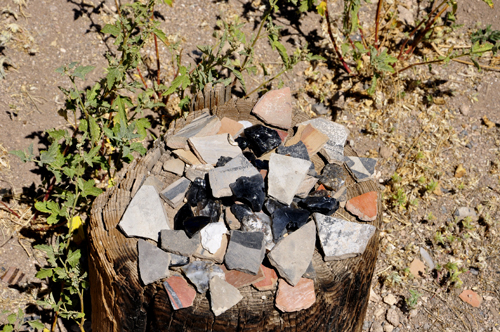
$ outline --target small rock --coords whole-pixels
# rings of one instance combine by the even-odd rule
[[[234,158],[235,157],[242,153],[241,149],[237,146],[230,144],[228,138],[228,134],[222,134],[220,135],[209,136],[203,137],[192,137],[188,139],[189,144],[192,148],[198,158],[205,163],[215,165],[221,156]]]
[[[179,179],[170,185],[161,192],[160,195],[171,207],[175,209],[182,203],[191,183],[189,180],[184,177]]]
[[[359,181],[366,180],[372,177],[375,171],[375,167],[377,162],[377,158],[369,158],[349,157],[345,157],[345,162],[353,176]]]
[[[228,233],[227,229],[223,222],[211,222],[201,230],[201,245],[211,253],[214,254],[218,251],[221,246],[223,235]]]
[[[144,285],[147,285],[161,279],[169,276],[169,269],[171,257],[170,254],[151,244],[144,240],[140,239],[137,241],[138,252],[139,274]]]
[[[309,196],[299,202],[299,205],[312,213],[317,212],[326,215],[331,215],[338,210],[339,206],[338,202],[335,198],[327,196]]]
[[[285,280],[281,279],[279,281],[278,290],[276,295],[275,304],[278,309],[283,312],[294,312],[306,309],[312,306],[316,302],[316,297],[314,287],[314,281],[306,278],[301,278],[295,286],[290,286]]]
[[[159,232],[163,229],[170,229],[167,215],[157,191],[154,186],[142,186],[137,192],[129,204],[118,225],[128,237],[137,237],[148,238],[158,242]]]
[[[482,299],[480,295],[479,295],[475,292],[471,290],[464,290],[459,296],[463,301],[469,304],[474,307],[479,307],[482,301]]]
[[[370,332],[371,331],[372,332],[384,332],[383,328],[380,322],[376,321],[372,324]]]
[[[211,253],[207,250],[200,244],[197,249],[193,255],[194,257],[199,258],[203,260],[207,260],[215,262],[222,265],[228,244],[228,237],[227,235],[223,235],[221,244],[219,249],[213,254]]]
[[[219,277],[223,280],[225,279],[225,275],[223,271],[219,266],[215,265],[211,262],[203,261],[194,261],[181,268],[183,272],[186,276],[197,289],[198,292],[202,294],[208,290],[210,281],[213,277]]]
[[[366,331],[368,331],[369,330],[371,325],[372,325],[372,322],[367,320],[366,319],[363,323],[362,329]]]
[[[425,271],[425,266],[423,262],[417,259],[414,259],[410,265],[410,267],[409,268],[411,273],[416,277],[420,277],[424,275]]]
[[[470,111],[470,107],[469,106],[464,104],[460,106],[460,112],[464,115],[469,115]]]
[[[385,331],[383,332],[393,332],[394,328],[394,326],[390,324],[384,324],[383,330]]]
[[[374,313],[375,317],[378,318],[384,314],[385,313],[385,309],[384,308],[381,308],[377,309]]]
[[[393,325],[394,326],[398,326],[400,321],[398,313],[396,309],[389,309],[387,312],[386,317],[387,321]]]
[[[199,165],[195,165],[187,167],[186,166],[185,173],[185,177],[192,181],[192,182],[197,178],[205,179],[205,175],[212,169],[215,167],[213,165],[205,164],[201,164]]]
[[[230,240],[225,257],[225,263],[228,269],[233,269],[252,274],[257,274],[265,254],[264,233],[260,232],[247,232],[232,230],[230,234]]]
[[[200,202],[208,202],[207,184],[205,180],[201,178],[197,178],[192,181],[192,183],[185,196],[188,204],[193,207],[197,207]]]
[[[369,241],[377,229],[373,225],[365,224],[360,224],[351,222],[338,218],[326,216],[319,213],[314,213],[313,215],[316,222],[318,233],[323,251],[325,261],[340,260],[357,256],[363,253]]]
[[[252,284],[257,290],[262,291],[272,290],[275,288],[278,278],[278,277],[275,270],[271,268],[269,268],[263,265],[261,265],[261,270],[263,271],[264,277],[263,279],[259,281]]]
[[[164,287],[168,295],[171,304],[173,309],[176,310],[186,308],[192,306],[193,303],[196,296],[196,291],[185,279],[180,276],[170,276],[167,280],[163,282]]]
[[[383,300],[384,302],[385,303],[392,306],[393,305],[394,305],[398,302],[396,297],[392,294],[387,294],[389,295],[384,296]]]
[[[455,174],[455,178],[461,178],[466,175],[467,172],[466,171],[462,164],[460,164],[456,169]]]
[[[458,218],[458,220],[461,220],[467,217],[471,217],[476,218],[477,216],[477,215],[473,208],[467,207],[460,207],[455,211],[454,216]]]
[[[380,302],[381,298],[377,293],[375,293],[371,287],[370,290],[370,294],[369,301],[376,303]]]
[[[280,276],[286,280],[289,283],[294,286],[299,282],[311,262],[314,251],[316,239],[316,230],[314,222],[310,222],[303,226],[290,235],[289,235],[278,242],[273,249],[269,252],[267,256],[270,262],[277,270]]]
[[[410,26],[414,26],[415,24],[414,18],[413,16],[413,12],[404,7],[405,6],[398,5],[398,20]]]
[[[416,309],[412,309],[411,311],[410,309],[409,316],[411,318],[415,318],[418,314],[418,310]]]
[[[349,130],[344,126],[328,120],[324,118],[317,118],[301,123],[303,125],[311,124],[315,128],[320,131],[324,134],[328,136],[329,139],[324,145],[320,152],[323,155],[327,158],[328,162],[339,161],[343,161],[344,152],[344,146],[346,141],[349,134]]]
[[[263,212],[258,212],[244,217],[241,222],[242,226],[240,230],[248,232],[262,232],[264,235],[264,242],[266,250],[270,250],[274,247],[273,236],[271,226],[271,218]]]
[[[431,256],[430,255],[424,248],[420,247],[420,254],[425,263],[428,265],[430,270],[433,270],[435,267],[435,265],[433,261]]]
[[[269,161],[268,186],[268,194],[280,202],[288,205],[292,202],[294,197],[306,175],[311,165],[310,161],[300,159],[276,154],[272,154]]]
[[[182,176],[184,172],[185,164],[184,162],[176,158],[172,158],[164,162],[163,167],[164,170],[173,173],[177,175]]]
[[[356,216],[363,221],[373,221],[377,218],[378,210],[377,206],[378,204],[378,194],[375,190],[362,195],[354,197],[346,202],[346,209],[351,213]]]
[[[288,129],[292,126],[292,99],[289,86],[282,89],[269,91],[261,97],[261,99],[257,102],[252,111],[255,115],[267,124],[281,128]]]
[[[317,114],[319,115],[323,115],[328,114],[329,110],[323,103],[317,103],[312,105],[312,111]]]
[[[262,264],[261,267],[256,275],[250,274],[235,270],[228,270],[223,264],[221,267],[225,274],[225,279],[228,283],[237,288],[240,288],[251,285],[251,284],[262,281],[265,279],[263,268]]]
[[[393,149],[390,148],[385,146],[382,146],[379,151],[379,155],[383,158],[386,159],[390,158],[393,154],[394,153]]]
[[[237,288],[231,285],[224,280],[217,276],[213,276],[210,281],[210,299],[212,311],[214,312],[215,316],[218,316],[237,304],[237,303],[243,299],[243,297],[240,293]]]

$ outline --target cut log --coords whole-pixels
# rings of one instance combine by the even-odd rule
[[[116,185],[98,196],[93,205],[88,234],[90,250],[89,270],[92,310],[92,330],[109,332],[128,331],[317,331],[361,332],[368,303],[371,282],[377,258],[379,238],[379,230],[371,239],[364,253],[360,256],[340,261],[324,262],[317,242],[312,264],[316,273],[314,281],[317,301],[308,309],[291,313],[281,313],[274,305],[276,291],[258,291],[249,285],[240,289],[243,299],[234,307],[217,317],[212,312],[206,296],[198,294],[192,307],[175,311],[161,282],[156,282],[146,286],[142,286],[138,273],[137,239],[126,237],[117,227],[123,213],[148,172],[170,182],[175,181],[178,177],[155,166],[159,163],[163,164],[166,158],[162,158],[166,153],[163,143],[158,142],[144,157],[135,160],[116,175]],[[188,118],[173,122],[169,130],[172,134],[194,119],[211,100],[215,100],[215,107],[212,112],[221,118],[225,116],[237,120],[246,120],[256,124],[260,122],[249,113],[256,101],[231,99],[224,95],[225,89],[214,87],[217,98],[209,97],[208,91],[198,94],[197,99],[204,107],[195,102],[191,106],[192,111]],[[347,199],[372,191],[378,191],[378,185],[372,180],[357,183],[350,175],[347,180]],[[357,220],[341,207],[335,215],[351,221]],[[371,224],[379,228],[381,224],[382,208],[379,197],[377,218]],[[302,112],[294,115],[293,125],[309,119]],[[325,162],[318,156],[313,157],[316,169],[321,169]],[[346,144],[345,155],[356,156],[355,152]],[[166,208],[172,221],[176,210]]]

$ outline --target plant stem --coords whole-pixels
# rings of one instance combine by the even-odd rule
[[[2,202],[2,206],[3,205],[7,208],[9,212],[13,214],[20,219],[21,217],[6,204],[2,201],[0,201],[1,204]]]
[[[269,83],[280,76],[287,71],[286,69],[282,69],[280,72],[273,77],[266,81],[262,83],[256,88],[250,92],[245,95],[244,98],[246,98],[252,94],[258,91],[260,88]]]
[[[146,89],[148,89],[147,83],[146,82],[141,72],[139,67],[137,67],[137,70],[141,80]]]
[[[157,67],[157,82],[158,88],[160,85],[160,60],[159,56],[158,43],[156,34],[153,34],[154,38],[155,49],[156,53]],[[161,98],[161,92],[159,92],[159,98]]]
[[[374,45],[377,50],[378,50],[378,37],[379,27],[380,15],[383,3],[383,0],[379,0],[378,2],[376,15],[376,19],[375,35],[375,40]]]
[[[121,18],[122,15],[121,14],[120,4],[119,6],[118,0],[115,0],[115,5],[117,9],[118,14]]]
[[[327,19],[328,32],[333,45],[337,56],[341,62],[344,68],[347,72],[348,74],[352,74],[352,72],[350,68],[345,61],[336,43],[331,29],[331,25],[329,15],[328,6],[328,2],[326,1],[325,13],[326,21]]]

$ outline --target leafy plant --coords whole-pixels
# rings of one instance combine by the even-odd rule
[[[405,299],[406,305],[407,303],[408,308],[413,309],[417,306],[418,300],[422,295],[423,294],[418,293],[418,291],[410,289],[409,291],[410,295],[410,296]]]
[[[7,315],[6,318],[8,323],[3,326],[2,332],[13,332],[24,331],[28,326],[38,331],[42,331],[44,329],[44,325],[38,320],[33,320],[25,322],[25,317],[24,313],[22,309],[18,309],[18,313],[11,313],[7,310],[3,310],[0,317]]]

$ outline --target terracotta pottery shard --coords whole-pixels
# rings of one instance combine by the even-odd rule
[[[376,191],[372,191],[353,198],[347,201],[346,208],[348,211],[357,216],[360,220],[367,221],[372,221],[376,219],[377,215],[377,201],[378,195]]]

